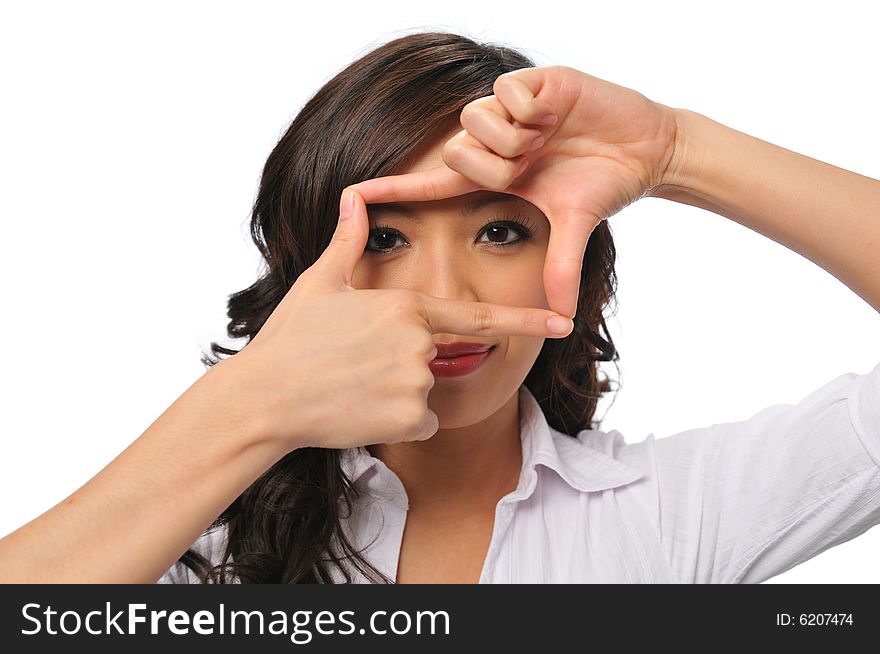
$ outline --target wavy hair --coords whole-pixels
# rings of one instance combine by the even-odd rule
[[[536,65],[530,58],[506,46],[478,42],[458,34],[434,31],[404,35],[371,50],[335,75],[307,101],[274,148],[265,163],[250,219],[250,233],[266,264],[255,283],[228,296],[228,337],[253,339],[302,271],[311,266],[328,246],[337,222],[338,200],[344,187],[366,179],[396,173],[413,151],[433,137],[438,127],[457,119],[465,104],[492,93],[495,79],[503,73]],[[177,562],[190,568],[202,583],[331,583],[331,566],[338,567],[349,584],[353,579],[342,562],[349,559],[371,582],[395,583],[366,561],[344,535],[340,519],[350,516],[358,492],[341,468],[340,449],[302,448],[286,454],[243,492],[205,532],[226,526],[228,539],[220,562],[214,565],[192,547]],[[612,389],[607,378],[599,379],[599,362],[619,360],[602,312],[616,294],[615,249],[607,220],[593,230],[586,249],[573,333],[562,339],[547,339],[525,381],[553,428],[572,437],[584,429],[597,427],[592,418],[600,395]],[[208,367],[240,351],[211,342],[210,354],[203,352],[202,363]]]

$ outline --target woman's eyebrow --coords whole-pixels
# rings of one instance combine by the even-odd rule
[[[460,212],[462,216],[467,216],[474,213],[487,206],[496,203],[514,201],[521,199],[516,196],[509,194],[498,192],[488,192],[469,201],[461,208]],[[418,221],[421,220],[421,215],[410,207],[405,203],[385,202],[387,203],[373,203],[368,205],[368,209],[372,208],[376,211],[398,213],[406,218]]]

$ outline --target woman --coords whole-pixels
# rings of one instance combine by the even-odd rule
[[[632,444],[592,423],[597,400],[610,384],[598,376],[598,362],[618,359],[602,315],[614,292],[614,247],[605,218],[644,195],[667,197],[729,215],[817,259],[880,310],[876,256],[877,183],[840,170],[821,169],[829,185],[859,195],[843,230],[822,227],[796,195],[777,192],[820,172],[727,132],[709,148],[707,121],[570,69],[540,70],[519,54],[448,33],[414,34],[385,44],[342,71],[306,104],[268,159],[254,210],[252,233],[268,267],[256,284],[231,296],[229,336],[249,338],[240,353],[212,343],[211,368],[121,455],[66,501],[0,541],[0,576],[9,580],[317,582],[363,581],[430,582],[757,582],[774,575],[880,523],[880,365],[867,375],[842,374],[794,406],[774,405],[750,418]],[[781,173],[731,203],[719,159],[736,182],[736,147]],[[462,341],[490,350],[444,360]],[[580,267],[553,263],[565,251],[576,251]],[[551,306],[562,315],[563,331],[550,331]],[[333,199],[350,184],[357,192],[344,192],[336,222]],[[529,86],[533,72],[560,83]],[[548,110],[557,120],[538,123]]]

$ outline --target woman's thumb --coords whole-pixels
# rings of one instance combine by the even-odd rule
[[[354,271],[363,254],[368,239],[369,223],[365,202],[358,192],[348,187],[341,193],[339,217],[336,228],[329,245],[319,259],[319,268],[322,278],[332,282],[350,286]]]

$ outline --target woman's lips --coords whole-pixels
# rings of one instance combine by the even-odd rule
[[[495,345],[465,344],[450,344],[446,351],[441,350],[442,344],[436,344],[438,351],[438,357],[429,362],[429,367],[435,376],[444,377],[458,377],[472,373],[484,363],[495,348]],[[457,351],[483,349],[483,352],[475,352],[453,356],[440,356],[456,352],[457,346]]]
[[[467,354],[473,354],[485,352],[495,345],[493,344],[460,341],[448,343],[435,343],[438,358],[448,358],[460,356]]]

